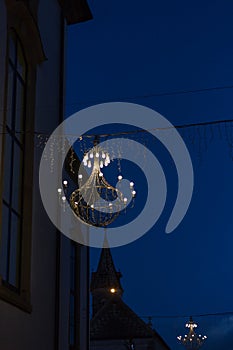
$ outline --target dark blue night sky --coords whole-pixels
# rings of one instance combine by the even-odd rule
[[[103,102],[114,101],[125,101],[145,105],[159,112],[175,125],[179,125],[221,120],[233,119],[233,88],[229,88],[233,84],[233,4],[231,0],[179,1],[166,0],[162,1],[149,0],[143,1],[93,1],[89,2],[94,17],[92,21],[69,27],[68,36],[66,111],[67,116],[85,107]],[[136,242],[112,250],[116,266],[121,269],[123,276],[122,283],[125,290],[124,300],[140,316],[156,316],[153,320],[153,324],[173,350],[183,349],[177,342],[176,336],[186,332],[184,328],[187,317],[170,318],[157,316],[177,316],[233,312],[233,188],[232,184],[233,172],[233,123],[221,123],[216,125],[196,126],[179,129],[190,152],[194,168],[195,184],[192,202],[186,216],[178,228],[170,236],[164,233],[170,210],[169,200],[159,221],[149,232]],[[233,346],[233,313],[226,315],[194,317],[198,324],[200,332],[208,335],[208,340],[202,348],[208,350],[231,350]],[[165,170],[170,191],[167,195],[172,197],[177,180],[173,170],[165,165]],[[96,268],[100,252],[100,249],[91,249],[91,267]],[[228,88],[188,93],[176,93],[224,86]],[[162,164],[166,157],[162,149],[158,155]],[[140,184],[137,191],[144,191]]]

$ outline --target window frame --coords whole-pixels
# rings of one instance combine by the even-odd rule
[[[5,194],[3,187],[2,206],[1,214],[6,209],[8,214],[6,219],[7,223],[6,242],[6,250],[5,273],[1,283],[17,293],[20,293],[20,284],[22,245],[23,213],[23,189],[24,177],[25,143],[26,110],[27,100],[27,63],[22,44],[16,32],[12,30],[8,34],[8,46],[6,62],[7,67],[6,84],[6,95],[7,106],[5,118],[5,134],[3,138],[3,165],[6,156],[10,156],[9,173],[5,173],[5,166],[3,166],[3,172],[2,176],[3,186],[5,185],[4,180],[10,179],[9,184],[9,193]],[[15,284],[12,280],[12,274],[11,261],[12,257],[13,225],[13,217],[17,219],[16,238],[16,246],[13,255],[15,274]],[[15,159],[18,148],[20,160],[17,168],[19,177],[18,187],[19,191],[16,197],[17,204],[15,206],[13,193],[15,189],[15,178],[14,174],[15,168]],[[18,69],[18,65],[22,56],[24,74],[24,78]],[[19,108],[23,110],[17,111],[18,105],[18,89],[22,94]],[[18,112],[20,113],[20,120],[21,130],[17,130],[17,122]],[[13,52],[10,52],[10,45],[13,48]],[[6,144],[9,136],[9,145]],[[9,71],[13,74],[11,78]],[[20,133],[17,135],[17,131]],[[22,117],[22,126],[21,124]]]
[[[21,227],[20,260],[19,285],[17,289],[13,287],[0,275],[0,298],[14,306],[15,306],[28,313],[31,313],[32,309],[31,300],[31,251],[32,229],[32,214],[33,192],[33,180],[34,158],[34,128],[36,85],[36,71],[37,63],[35,60],[35,52],[31,52],[28,47],[24,43],[23,36],[21,36],[20,28],[10,25],[12,21],[8,19],[6,53],[5,65],[4,106],[3,124],[6,128],[7,108],[7,104],[9,69],[8,65],[9,59],[9,38],[12,32],[17,36],[21,44],[21,48],[24,54],[27,68],[26,79],[25,98],[25,117],[24,121],[27,132],[24,133],[23,168],[23,174],[27,174],[27,179],[22,175],[22,201],[21,205],[22,213]],[[0,192],[3,198],[4,147],[6,132],[2,139],[2,148],[0,186]],[[0,218],[2,217],[3,199],[0,202]],[[2,238],[2,231],[0,228],[0,243]]]

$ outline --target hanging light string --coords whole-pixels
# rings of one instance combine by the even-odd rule
[[[190,313],[189,315],[185,314],[187,315],[160,315],[144,316],[140,316],[140,318],[147,319],[155,319],[159,318],[168,319],[173,319],[186,318],[190,317]],[[192,316],[196,318],[201,317],[219,316],[226,316],[233,315],[233,311],[228,311],[226,312],[212,313],[196,314],[192,314]]]
[[[95,104],[111,102],[116,101],[124,101],[131,100],[144,99],[160,97],[165,97],[181,95],[205,93],[219,91],[229,90],[233,89],[233,85],[224,86],[219,86],[204,88],[196,89],[192,89],[173,91],[167,91],[155,93],[151,93],[139,95],[117,96],[119,97],[104,99],[95,99],[71,103],[67,104],[69,106],[87,105]]]
[[[94,134],[85,134],[81,136],[81,138],[91,138],[96,137],[96,136],[105,138],[108,137],[114,137],[126,135],[131,135],[141,133],[147,133],[151,131],[160,130],[181,129],[183,129],[197,127],[214,126],[223,125],[227,126],[228,125],[233,128],[233,125],[230,125],[232,122],[233,124],[233,119],[223,119],[225,120],[220,120],[201,122],[187,124],[181,124],[168,127],[160,128],[140,129],[136,129],[128,131],[121,131],[112,133]],[[49,138],[49,134],[44,132],[34,131],[33,132],[28,130],[24,132],[18,131],[13,132],[16,134],[33,134],[36,136],[48,136]],[[63,134],[59,136],[66,137],[80,137],[80,136],[81,135],[73,134],[67,134]],[[3,130],[0,134],[8,134],[8,132]],[[5,128],[5,124],[0,124],[1,128]]]
[[[186,89],[174,91],[170,91],[154,92],[145,94],[133,95],[113,97],[100,99],[95,99],[78,101],[70,103],[66,103],[66,107],[72,107],[76,106],[97,104],[118,101],[124,101],[131,100],[144,99],[160,97],[165,97],[181,95],[196,94],[212,92],[215,92],[227,90],[231,90],[233,89],[233,85],[226,85],[224,86],[217,86],[195,89]],[[42,107],[37,107],[37,110],[54,110],[55,108],[51,106],[46,106]],[[4,107],[6,108],[0,108],[0,111],[6,111],[11,109],[9,108]]]

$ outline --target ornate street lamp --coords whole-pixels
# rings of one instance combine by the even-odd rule
[[[104,178],[104,168],[108,166],[112,160],[111,155],[97,144],[90,150],[85,153],[82,163],[83,167],[82,169],[83,173],[79,173],[75,174],[78,181],[78,187],[72,192],[70,196],[67,196],[68,188],[69,184],[67,179],[63,179],[63,185],[64,195],[62,195],[62,188],[58,188],[58,192],[59,200],[65,211],[67,204],[67,200],[74,214],[82,221],[89,225],[101,227],[106,227],[113,222],[126,207],[130,203],[132,208],[133,207],[136,194],[134,187],[134,182],[129,182],[128,187],[128,198],[124,195],[121,189],[121,184],[124,180],[122,174],[118,174],[116,177],[118,180],[118,186],[113,186]],[[88,179],[85,181],[84,172],[86,175],[90,172]],[[84,171],[85,167],[87,168],[87,172]]]
[[[186,323],[185,327],[188,328],[189,328],[189,333],[183,337],[182,336],[178,336],[177,339],[178,339],[180,343],[184,345],[186,349],[191,349],[195,350],[200,348],[203,344],[207,338],[207,336],[206,335],[202,336],[200,333],[199,335],[195,333],[194,329],[197,328],[197,325],[193,320],[191,316],[190,319],[188,323]]]

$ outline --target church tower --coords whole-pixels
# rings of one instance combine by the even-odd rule
[[[96,272],[92,272],[91,285],[90,287],[92,295],[92,317],[94,317],[96,313],[100,310],[109,299],[113,297],[117,297],[121,298],[123,293],[123,289],[120,282],[120,278],[122,277],[121,272],[117,272],[113,262],[113,259],[109,248],[103,248],[101,254],[97,270]]]
[[[128,349],[133,350],[170,350],[168,346],[159,334],[153,329],[151,324],[146,323],[122,300],[123,290],[120,280],[122,274],[116,271],[110,249],[108,248],[102,248],[99,263],[96,272],[92,272],[91,284],[92,302],[92,317],[90,325],[90,330],[91,350],[124,350]]]

